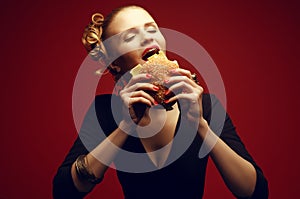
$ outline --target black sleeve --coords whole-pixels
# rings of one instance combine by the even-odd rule
[[[87,150],[82,143],[79,137],[78,137],[61,165],[58,169],[56,175],[54,176],[53,183],[53,198],[58,199],[63,199],[67,198],[78,199],[82,198],[88,193],[83,193],[78,191],[73,182],[73,180],[71,174],[71,167],[74,162],[79,155],[83,154],[87,154],[88,152]]]
[[[212,119],[213,120],[222,120],[222,118],[219,118],[220,115],[225,117],[223,119],[224,123],[220,123],[215,122],[211,127],[214,132],[220,132],[220,134],[217,133],[224,142],[239,155],[251,163],[255,167],[257,177],[255,189],[251,199],[264,199],[268,198],[268,183],[260,167],[256,163],[247,150],[241,139],[237,133],[236,129],[231,120],[229,116],[224,109],[224,108],[218,99],[213,95],[207,96],[206,95],[204,99],[203,106],[206,107],[211,110],[204,111],[205,117],[209,118],[209,123],[213,123]],[[241,199],[241,198],[237,196],[235,197]],[[220,124],[225,124],[221,126]]]
[[[85,116],[78,136],[76,140],[68,153],[65,158],[63,162],[59,167],[55,176],[53,180],[53,197],[56,199],[68,198],[77,199],[82,198],[89,193],[83,193],[78,191],[75,186],[72,179],[71,172],[71,166],[80,154],[86,154],[98,145],[101,141],[105,139],[107,135],[113,131],[117,127],[114,120],[111,118],[110,103],[110,96],[106,95],[102,96],[97,96],[95,100],[91,105]]]

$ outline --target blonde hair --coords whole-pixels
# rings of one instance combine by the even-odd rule
[[[106,67],[107,64],[109,63],[108,56],[105,46],[102,42],[110,36],[107,34],[107,30],[110,24],[114,19],[117,14],[121,11],[128,8],[136,8],[145,10],[142,7],[134,5],[126,5],[128,6],[123,6],[115,9],[110,12],[105,18],[102,14],[98,13],[93,14],[91,18],[91,22],[85,27],[82,38],[82,42],[87,51],[92,59],[96,61],[103,67],[96,71],[95,70],[96,74],[103,74],[107,72]],[[120,75],[117,71],[112,68],[113,67],[108,66],[107,68],[110,73],[115,77],[115,80],[118,80]]]

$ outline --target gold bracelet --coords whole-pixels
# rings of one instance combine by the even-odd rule
[[[85,155],[81,155],[76,159],[75,163],[75,167],[77,175],[80,180],[87,181],[93,184],[97,184],[101,182],[102,180],[102,178],[97,178],[88,168],[85,162]]]

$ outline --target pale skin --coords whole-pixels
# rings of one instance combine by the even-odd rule
[[[202,114],[202,100],[203,88],[191,79],[191,71],[180,68],[171,72],[172,75],[165,81],[169,86],[169,92],[179,93],[167,101],[185,100],[187,105],[184,107],[186,119],[192,124],[198,124],[197,131],[201,138],[207,140],[204,144],[213,147],[209,154],[221,175],[228,188],[235,194],[242,197],[248,197],[252,195],[254,191],[256,182],[256,172],[252,164],[251,164],[236,153],[212,131],[204,118]],[[144,126],[148,124],[151,119],[147,111],[151,107],[158,104],[145,90],[157,91],[157,87],[150,83],[151,75],[147,74],[141,74],[133,77],[119,94],[124,103],[124,110],[129,109],[132,116],[126,115],[124,111],[124,118],[119,127],[113,131],[110,135],[84,158],[90,170],[98,177],[102,177],[107,169],[107,165],[101,162],[112,163],[118,151],[115,146],[122,147],[129,135],[123,130],[127,128],[131,119],[139,125]],[[139,63],[145,63],[141,58],[142,52],[148,47],[153,45],[158,46],[162,49],[165,49],[165,41],[152,17],[145,10],[138,8],[127,8],[118,13],[108,28],[109,34],[113,35],[121,33],[121,38],[117,43],[112,45],[116,52],[125,52],[128,48],[137,49],[126,54],[114,62],[114,67],[119,68],[119,71],[126,72]],[[155,135],[151,137],[141,139],[143,146],[147,152],[155,151],[171,142],[173,138],[178,117],[180,110],[175,102],[172,110],[166,112],[165,123],[160,131]],[[71,172],[74,183],[77,189],[82,192],[87,192],[91,190],[94,185],[80,180],[77,176],[74,164],[73,163]],[[158,168],[162,166],[168,156],[170,150],[166,149],[161,154],[149,157]],[[135,112],[131,106],[136,103],[145,103],[148,107],[142,118],[135,117]],[[101,161],[94,157],[101,157]]]

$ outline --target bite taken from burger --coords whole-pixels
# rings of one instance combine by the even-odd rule
[[[172,61],[170,61],[167,57],[164,52],[156,48],[153,48],[148,50],[143,54],[142,59],[146,61],[145,63],[141,64],[139,64],[133,68],[130,72],[132,76],[134,76],[138,74],[144,74],[146,73],[152,75],[152,78],[151,83],[159,88],[157,91],[145,91],[148,93],[155,99],[157,103],[161,105],[168,111],[168,110],[172,110],[172,107],[176,101],[175,102],[165,103],[165,100],[169,99],[171,97],[175,95],[171,91],[168,95],[164,95],[168,89],[165,85],[165,81],[170,75],[170,71],[173,69],[179,68],[179,66],[176,60]]]

